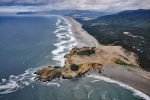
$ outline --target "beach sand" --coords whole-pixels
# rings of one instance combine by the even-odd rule
[[[114,80],[116,80],[123,83],[128,85],[146,94],[150,96],[150,73],[147,72],[138,68],[131,67],[129,66],[113,65],[104,65],[106,66],[102,67],[102,70],[101,75],[104,76],[108,77]]]
[[[114,65],[108,64],[110,65],[105,65],[102,69],[102,71],[100,75],[108,77],[114,80],[116,80],[123,83],[128,85],[150,96],[150,72],[144,71],[142,68],[138,67],[123,66],[119,65]],[[79,45],[77,46],[80,47],[84,46],[91,47],[97,47],[102,49],[110,54],[110,56],[113,56],[117,53],[113,53],[111,52],[113,49],[119,54],[127,56],[130,60],[133,60],[133,63],[137,58],[137,57],[134,53],[130,54],[131,55],[126,54],[125,49],[119,46],[104,46],[98,43],[98,42],[94,37],[89,34],[82,28],[81,24],[74,20],[73,18],[69,17],[64,17],[68,20],[72,27],[72,31]]]
[[[79,47],[84,47],[82,46],[91,47],[99,47],[100,45],[96,39],[92,36],[87,33],[82,27],[80,23],[76,21],[71,17],[67,17],[69,16],[65,17],[69,22],[71,24],[72,30],[73,33],[75,38],[76,38],[78,46]]]

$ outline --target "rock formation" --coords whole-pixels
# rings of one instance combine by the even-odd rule
[[[124,64],[128,65],[132,63],[134,63],[131,65],[137,65],[136,61],[130,61],[130,59],[126,59],[128,58],[126,56],[121,54],[116,51],[111,50],[114,54],[110,56],[109,57],[109,53],[100,48],[88,47],[84,47],[80,48],[73,48],[69,53],[64,56],[66,58],[65,65],[61,67],[62,66],[53,66],[55,67],[50,66],[43,68],[37,71],[36,74],[39,76],[36,78],[42,81],[51,81],[53,79],[61,77],[64,78],[75,78],[84,75],[85,73],[93,71],[96,72],[100,73],[103,64],[114,64],[116,63],[116,59],[120,59],[119,60],[118,62],[122,62]]]

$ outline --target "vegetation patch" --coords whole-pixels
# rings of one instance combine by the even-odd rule
[[[118,58],[114,60],[116,64],[128,66],[136,66],[133,64],[129,64],[119,58]]]
[[[78,71],[79,67],[79,66],[75,64],[71,64],[70,66],[72,71]]]
[[[88,56],[95,53],[95,50],[91,49],[92,50],[88,50],[78,51],[77,54],[80,55],[88,55]]]

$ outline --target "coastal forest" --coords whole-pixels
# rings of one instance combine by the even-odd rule
[[[129,10],[120,12],[116,14],[103,16],[97,18],[92,20],[84,20],[77,18],[76,20],[80,22],[83,26],[84,29],[90,34],[96,38],[99,42],[100,43],[106,45],[119,45],[126,49],[130,51],[132,51],[137,54],[139,58],[138,61],[140,65],[141,66],[145,69],[150,71],[150,10],[145,10],[139,9],[141,10]]]

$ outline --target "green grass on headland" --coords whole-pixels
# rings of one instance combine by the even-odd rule
[[[133,64],[129,64],[119,58],[114,60],[116,64],[128,66],[134,66],[132,67],[136,66]]]

